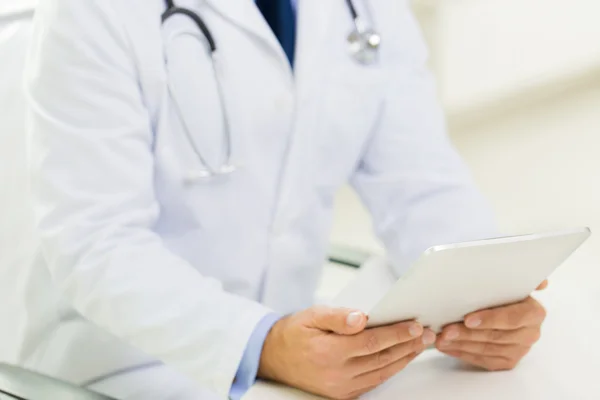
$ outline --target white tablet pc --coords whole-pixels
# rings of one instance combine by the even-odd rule
[[[390,289],[381,293],[379,298],[369,310],[364,310],[369,316],[368,326],[373,327],[413,319],[438,332],[447,324],[462,321],[465,315],[474,311],[508,304],[524,300],[591,235],[589,227],[568,231],[507,237],[433,247],[426,251],[407,273],[394,283]]]

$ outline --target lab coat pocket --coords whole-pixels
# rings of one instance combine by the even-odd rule
[[[383,72],[379,66],[364,66],[349,60],[332,68],[329,72],[327,88],[323,96],[323,101],[321,109],[321,128],[318,139],[318,150],[320,165],[326,166],[324,171],[320,171],[320,184],[327,186],[337,186],[347,179],[354,169],[367,142],[376,128],[377,120],[383,105]]]
[[[163,30],[164,49],[169,97],[171,126],[179,129],[172,129],[177,153],[188,172],[206,170],[207,166],[212,169],[218,169],[226,160],[228,133],[226,129],[224,110],[213,58],[205,37],[189,17],[176,15],[167,21]]]

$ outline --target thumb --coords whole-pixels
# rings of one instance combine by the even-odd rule
[[[543,290],[547,288],[549,283],[548,280],[544,280],[537,288],[536,290],[538,291]]]
[[[351,335],[356,334],[364,330],[366,325],[367,319],[366,315],[362,312],[354,310],[339,308],[322,307],[313,307],[308,310],[306,325],[320,330],[332,332],[343,335]]]

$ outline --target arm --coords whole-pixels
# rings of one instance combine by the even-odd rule
[[[227,396],[248,341],[256,325],[269,311],[258,304],[224,292],[219,282],[204,277],[183,259],[170,252],[153,229],[160,212],[154,191],[153,134],[138,84],[136,68],[131,59],[126,35],[121,29],[121,17],[111,9],[111,1],[49,0],[39,5],[26,84],[31,106],[32,163],[35,210],[45,258],[56,289],[87,319],[144,352],[178,369],[223,397]]]
[[[495,235],[496,229],[489,206],[476,188],[467,169],[447,137],[443,114],[437,102],[435,85],[426,65],[427,59],[423,42],[413,42],[401,49],[402,61],[392,62],[393,68],[386,71],[388,78],[385,107],[379,122],[379,128],[366,149],[364,157],[352,179],[352,183],[372,215],[376,232],[384,243],[396,272],[400,274],[429,246],[464,240],[478,239]],[[413,16],[405,18],[412,23],[406,27],[406,37],[419,38]]]
[[[386,106],[379,130],[367,150],[364,158],[352,181],[373,215],[375,227],[387,248],[396,273],[400,274],[427,248],[433,245],[498,235],[490,208],[476,188],[465,166],[452,146],[446,134],[443,115],[437,102],[433,80],[427,69],[423,42],[412,44],[405,59],[413,61],[408,65],[402,65],[401,71],[391,71]],[[446,326],[436,342],[437,348],[447,354],[484,369],[499,370],[514,368],[540,337],[540,330],[546,314],[542,305],[531,297],[522,302],[489,310],[477,311],[466,316],[465,322]],[[419,37],[413,31],[410,37]],[[411,28],[416,29],[414,21]]]

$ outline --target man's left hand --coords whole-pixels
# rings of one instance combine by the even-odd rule
[[[539,339],[541,332],[541,328],[546,316],[545,308],[531,296],[519,303],[503,307],[475,312],[466,316],[464,323],[453,324],[445,327],[436,342],[436,347],[442,352],[472,365],[492,371],[513,369]],[[545,281],[539,286],[538,290],[546,289],[548,283]]]

